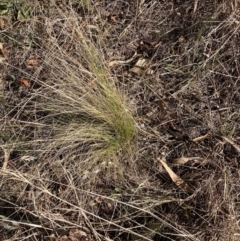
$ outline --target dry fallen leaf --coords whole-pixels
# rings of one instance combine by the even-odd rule
[[[20,83],[21,83],[28,88],[32,87],[31,86],[28,80],[27,80],[23,78],[24,79],[20,79]]]
[[[172,170],[167,164],[165,161],[158,157],[157,159],[163,166],[168,173],[170,177],[175,184],[182,189],[187,192],[192,193],[194,192],[193,189],[176,174],[172,171]]]
[[[175,159],[173,163],[174,164],[184,164],[188,162],[188,161],[192,161],[192,160],[196,162],[200,162],[203,161],[203,158],[197,157],[182,157]]]
[[[0,43],[0,50],[2,54],[5,59],[8,59],[8,55],[6,50],[4,48],[2,43]]]

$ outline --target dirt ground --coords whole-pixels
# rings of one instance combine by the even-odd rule
[[[239,218],[240,214],[239,183],[240,169],[240,3],[236,0],[135,0],[131,1],[119,0],[78,1],[72,0],[46,1],[0,1],[0,147],[0,224],[0,240],[55,240],[59,241],[112,240],[126,241],[147,240],[161,241],[176,240],[216,241],[227,240],[240,240]],[[42,138],[47,138],[50,132],[28,123],[40,122],[47,114],[38,109],[35,94],[40,87],[38,80],[47,82],[51,70],[47,65],[45,48],[51,38],[55,37],[60,45],[68,52],[74,53],[74,41],[61,30],[65,23],[63,17],[71,18],[73,12],[79,18],[78,23],[93,40],[101,35],[103,42],[101,52],[109,67],[109,71],[117,80],[116,84],[128,97],[138,131],[132,142],[134,147],[131,164],[127,164],[119,177],[103,171],[93,178],[79,180],[67,164],[61,171],[45,157],[36,161],[41,145],[37,150],[34,144],[24,144]],[[16,149],[15,140],[21,141],[22,145]],[[66,26],[67,32],[72,30]],[[52,155],[57,155],[58,149]],[[51,170],[51,174],[45,170]]]

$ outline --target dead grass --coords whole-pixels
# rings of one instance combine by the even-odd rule
[[[4,72],[2,78],[4,103],[0,112],[0,160],[2,168],[0,172],[0,233],[4,240],[127,240],[131,241],[142,240],[239,240],[239,232],[239,119],[240,90],[239,81],[239,3],[235,1],[187,1],[183,3],[166,1],[105,1],[76,1],[35,4],[34,14],[16,23],[6,22],[8,29],[3,28],[1,40],[9,56],[8,60],[2,63]],[[190,188],[186,191],[173,177],[177,177]],[[158,160],[166,160],[168,169],[164,169]],[[139,62],[146,63],[138,67]],[[28,81],[30,87],[22,79]]]

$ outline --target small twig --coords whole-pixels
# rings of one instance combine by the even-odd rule
[[[194,142],[198,142],[201,141],[205,139],[209,136],[209,133],[206,134],[202,136],[200,136],[191,140]]]

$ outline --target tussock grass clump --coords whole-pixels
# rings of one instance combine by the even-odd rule
[[[43,141],[45,146],[42,154],[45,156],[54,156],[76,161],[75,164],[80,166],[81,171],[92,168],[99,169],[99,164],[103,164],[104,167],[111,162],[115,168],[121,166],[117,156],[119,151],[125,149],[129,150],[129,144],[136,133],[136,126],[133,119],[131,111],[127,107],[127,100],[123,93],[116,87],[115,80],[105,62],[101,52],[104,50],[99,41],[94,41],[86,35],[77,23],[77,19],[71,20],[66,18],[64,21],[65,25],[60,25],[62,33],[63,41],[69,41],[72,37],[72,41],[67,46],[71,45],[71,49],[67,51],[65,43],[61,43],[58,39],[53,36],[48,44],[47,50],[46,65],[49,70],[49,74],[46,81],[38,81],[42,86],[41,90],[37,93],[39,102],[39,108],[43,113],[47,113],[47,117],[43,118],[43,123],[52,123],[51,128],[52,137],[47,142]],[[66,26],[70,27],[74,32],[70,35]],[[54,26],[49,21],[49,28],[53,30]]]

